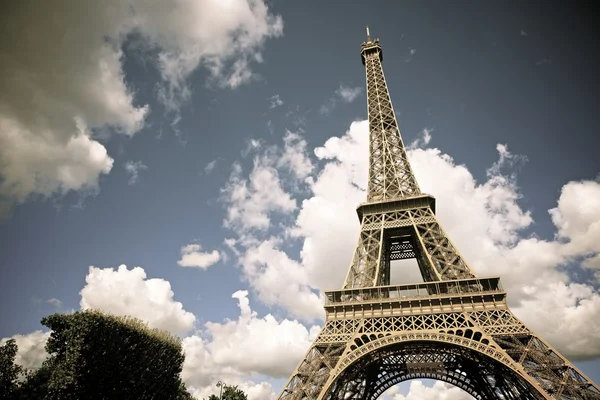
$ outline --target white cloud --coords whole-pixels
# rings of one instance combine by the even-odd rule
[[[276,146],[266,147],[263,152],[255,157],[254,165],[248,180],[242,179],[242,169],[238,164],[223,192],[227,208],[227,216],[224,226],[237,228],[238,239],[229,239],[226,243],[236,256],[246,279],[257,292],[260,298],[265,304],[283,307],[290,311],[292,315],[309,322],[323,315],[322,299],[308,284],[308,278],[305,268],[278,248],[281,244],[281,239],[274,237],[263,237],[271,225],[271,214],[275,212],[289,214],[297,209],[296,202],[282,185],[297,189],[303,184],[314,168],[306,150],[306,142],[300,134],[286,131],[283,149]],[[286,173],[285,178],[278,177],[281,173]]]
[[[430,133],[434,130],[429,128],[424,128],[420,133],[419,137],[412,142],[407,146],[407,149],[410,150],[415,149],[421,147],[426,147],[430,142],[432,137]]]
[[[189,331],[194,327],[195,317],[192,313],[185,311],[181,303],[174,300],[170,283],[166,280],[155,278],[147,279],[145,271],[138,266],[130,270],[124,265],[120,265],[118,269],[108,268],[102,269],[91,266],[86,277],[86,286],[80,291],[81,297],[80,305],[82,310],[91,309],[97,309],[117,315],[129,315],[147,321],[150,327],[163,329],[173,333],[184,333]]]
[[[163,89],[162,98],[168,104],[176,106],[179,100],[189,97],[190,91],[186,84],[186,77],[200,65],[207,67],[217,84],[234,88],[248,81],[253,75],[249,65],[262,61],[261,49],[267,39],[280,36],[283,31],[283,23],[281,17],[273,15],[263,0],[235,0],[224,2],[219,0],[189,1],[181,2],[135,2],[136,9],[133,22],[151,44],[158,46],[160,50],[158,61],[163,78],[167,84]]]
[[[350,87],[340,84],[340,86],[335,92],[338,97],[343,101],[349,103],[354,101],[362,93],[363,89],[361,86],[354,87]]]
[[[497,144],[496,149],[499,154],[499,158],[487,171],[487,176],[492,176],[501,175],[504,169],[508,169],[519,166],[524,163],[528,161],[527,156],[514,154],[508,151],[507,145],[503,144]],[[514,173],[513,176],[514,179]]]
[[[313,292],[309,283],[307,271],[301,264],[293,260],[283,251],[277,248],[281,241],[273,238],[247,245],[243,255],[239,260],[242,266],[244,275],[251,285],[257,292],[261,301],[268,305],[281,307],[288,310],[293,316],[309,322],[324,316],[323,301],[317,294]]]
[[[221,255],[216,249],[211,252],[202,252],[200,244],[189,244],[181,248],[181,258],[178,262],[178,265],[185,267],[196,267],[205,270],[216,263],[221,259]]]
[[[56,133],[47,128],[26,126],[27,124],[6,115],[0,111],[0,172],[0,208],[6,216],[13,204],[24,202],[34,195],[49,196],[55,193],[64,194],[73,190],[97,190],[100,175],[109,173],[113,165],[113,159],[109,157],[105,148],[99,143],[90,139],[89,132],[82,127],[73,126],[70,134]],[[3,101],[0,96],[0,110]]]
[[[138,182],[140,172],[149,168],[140,161],[132,162],[134,161],[127,161],[124,166],[125,170],[130,176],[128,183],[129,185],[133,185]]]
[[[423,191],[436,195],[438,215],[445,229],[479,275],[501,275],[514,312],[566,356],[576,360],[599,356],[600,296],[590,285],[572,282],[559,265],[585,255],[592,266],[597,255],[596,198],[600,184],[592,181],[572,182],[565,185],[551,216],[557,228],[558,240],[543,240],[533,237],[523,237],[522,231],[533,223],[531,215],[517,204],[520,196],[514,177],[499,174],[517,160],[505,146],[498,146],[499,160],[490,167],[485,181],[479,184],[465,166],[456,165],[452,159],[437,149],[413,149],[408,153]],[[237,254],[244,276],[261,301],[268,305],[277,305],[303,321],[322,317],[322,300],[314,291],[341,287],[358,237],[358,221],[354,214],[356,205],[364,201],[368,166],[368,124],[362,121],[353,123],[344,136],[329,139],[313,153],[325,164],[319,171],[295,168],[303,173],[294,173],[294,167],[311,161],[295,155],[279,165],[287,152],[282,150],[269,147],[256,157],[249,179],[244,179],[238,164],[224,192],[228,207],[229,224],[237,228],[240,235],[225,242]],[[218,380],[239,384],[255,393],[256,399],[270,399],[274,396],[269,384],[249,381],[260,376],[287,377],[318,333],[318,326],[308,329],[297,321],[275,319],[271,314],[261,318],[252,311],[245,291],[238,291],[232,296],[238,300],[240,315],[236,321],[211,322],[183,341],[186,357],[183,377],[199,397],[216,392],[214,385]],[[118,270],[90,268],[82,294],[81,308],[95,307],[118,314],[133,315],[148,321],[149,325],[186,333],[196,319],[174,300],[169,282],[159,279],[146,279],[144,269],[121,266]],[[290,180],[306,179],[311,193],[298,210],[294,199],[284,190],[276,168],[287,166]],[[467,399],[453,389],[441,384],[428,388],[416,381],[411,383],[411,394],[396,399],[426,398]],[[294,226],[282,225],[282,235],[264,231],[271,226],[269,215],[274,211],[292,213],[297,210]],[[302,240],[300,259],[296,260],[286,252],[285,234]],[[303,140],[298,135],[289,148],[304,154],[306,145],[296,145]]]
[[[266,377],[279,379],[288,377],[319,333],[320,326],[312,326],[308,329],[298,321],[287,319],[276,319],[271,313],[261,317],[251,309],[247,291],[236,291],[231,297],[237,300],[240,313],[237,319],[205,323],[199,330],[184,338],[182,343],[185,354],[182,378],[192,393],[200,399],[219,392],[215,385],[219,380],[231,385],[237,385],[246,392],[250,400],[275,400],[275,393],[271,384],[260,380]],[[173,301],[169,282],[161,279],[147,279],[144,270],[139,267],[129,270],[123,265],[118,270],[91,268],[82,291],[81,309],[95,308],[118,315],[130,315],[146,321],[150,327],[162,329],[177,333],[187,332],[193,326],[194,316],[182,309],[181,304]],[[44,347],[50,332],[35,331],[30,334],[13,336],[19,346],[18,363],[29,368],[37,368],[47,356]],[[3,338],[0,344],[4,344],[9,338]]]
[[[39,368],[48,355],[45,350],[45,346],[50,334],[49,332],[43,332],[39,330],[25,335],[16,334],[9,338],[0,339],[0,346],[5,344],[10,339],[15,339],[18,348],[18,352],[15,361],[16,364],[29,369],[35,369]]]
[[[227,227],[236,227],[246,230],[251,229],[266,230],[270,225],[270,213],[275,211],[282,212],[291,212],[297,207],[296,202],[282,187],[278,172],[266,157],[255,157],[254,162],[254,167],[248,179],[243,179],[241,175],[241,167],[236,164],[228,182],[223,191],[225,201],[228,206],[226,218],[224,222]]]
[[[263,318],[257,318],[257,313],[251,310],[247,291],[237,291],[231,297],[237,299],[241,314],[237,321],[228,321],[222,324],[210,322],[205,325],[207,334],[211,337],[209,346],[215,363],[225,366],[234,364],[241,373],[257,373],[276,378],[287,378],[316,336],[321,328],[314,325],[309,332],[301,323],[285,319],[279,323],[270,313]]]
[[[206,165],[204,168],[204,172],[207,176],[208,175],[213,171],[216,166],[218,160],[216,159],[212,161],[206,164]]]
[[[596,181],[579,181],[570,182],[562,187],[557,207],[550,210],[552,220],[558,229],[558,238],[567,242],[565,246],[569,254],[575,255],[582,254],[597,257],[600,250],[600,183]],[[589,261],[585,265],[594,266],[598,264]]]
[[[523,300],[517,311],[518,315],[534,330],[541,333],[543,338],[559,348],[564,355],[573,360],[594,358],[600,355],[600,295],[592,286],[583,284],[556,282],[550,282],[546,284],[526,285],[530,298]]]
[[[421,381],[415,380],[410,382],[410,388],[408,394],[404,395],[399,393],[399,387],[395,386],[386,391],[383,396],[383,400],[470,400],[474,398],[466,392],[459,388],[441,381],[435,381],[432,386],[427,386]]]
[[[363,88],[359,86],[355,87],[350,87],[340,84],[339,88],[335,91],[333,96],[331,97],[320,107],[319,112],[325,115],[329,114],[336,107],[338,102],[341,101],[346,103],[350,103],[357,99],[362,92]]]
[[[278,322],[270,313],[261,319],[251,310],[246,291],[238,291],[231,296],[239,301],[240,315],[237,320],[227,320],[222,323],[208,322],[202,331],[183,340],[183,344],[186,356],[182,377],[187,384],[193,388],[193,393],[199,398],[217,392],[215,385],[219,379],[230,384],[240,384],[241,388],[248,390],[249,398],[258,399],[272,399],[274,395],[272,387],[266,383],[255,384],[246,379],[258,374],[278,378],[287,378],[291,373],[318,333],[320,327],[314,326],[309,330],[298,322],[286,319]]]
[[[269,109],[273,109],[283,105],[284,103],[279,94],[272,95],[269,99],[270,102]]]
[[[49,304],[50,304],[55,307],[58,308],[62,307],[62,303],[59,299],[53,298],[52,298],[45,301]]]
[[[287,131],[284,137],[284,152],[276,160],[277,167],[283,167],[288,169],[296,178],[301,179],[306,178],[313,170],[314,166],[308,157],[306,149],[307,143],[305,139],[298,133]]]
[[[248,395],[248,400],[275,400],[277,396],[271,384],[267,382],[255,383],[251,381],[244,381],[239,384],[239,388],[243,391]]]
[[[174,2],[132,0],[122,1],[112,0],[87,4],[73,0],[58,8],[50,3],[38,4],[28,0],[6,10],[3,15],[6,26],[18,40],[3,38],[0,74],[5,82],[0,97],[0,208],[7,213],[13,204],[21,203],[33,196],[62,195],[70,191],[97,189],[100,176],[110,172],[113,161],[102,144],[95,140],[91,130],[110,128],[127,135],[133,135],[143,127],[149,107],[134,105],[134,90],[126,84],[123,69],[123,44],[135,31],[143,49],[155,49],[159,57],[152,59],[162,76],[159,97],[168,109],[175,110],[192,95],[186,79],[199,66],[207,67],[215,83],[233,88],[252,78],[251,64],[262,61],[261,51],[266,39],[282,35],[283,24],[281,18],[272,14],[262,0],[190,0]]]
[[[291,230],[291,235],[304,239],[301,254],[301,259],[307,275],[307,283],[324,291],[342,287],[358,239],[359,223],[356,214],[356,206],[365,200],[364,189],[367,183],[368,154],[365,150],[368,145],[368,136],[363,133],[367,126],[365,122],[354,124],[344,139],[334,137],[327,140],[325,144],[314,151],[318,159],[331,161],[326,163],[311,187],[312,197],[304,200],[294,226]]]
[[[243,148],[242,153],[241,153],[243,157],[246,157],[249,153],[254,152],[262,148],[263,144],[261,140],[257,139],[251,138],[246,141],[246,146],[244,150]]]
[[[518,204],[521,196],[512,171],[524,158],[510,153],[505,145],[498,145],[499,160],[488,169],[486,180],[479,184],[465,166],[455,164],[453,159],[439,150],[415,148],[409,151],[409,157],[423,191],[437,197],[437,213],[442,225],[476,273],[480,275],[499,275],[508,294],[508,300],[512,310],[567,357],[575,360],[600,356],[600,348],[591,344],[598,342],[598,325],[588,321],[600,321],[598,297],[592,286],[584,283],[575,284],[562,266],[586,256],[583,267],[594,267],[600,241],[600,183],[592,181],[570,182],[564,186],[556,208],[549,211],[560,235],[556,241],[523,236],[523,231],[533,224],[532,215]],[[330,139],[321,147],[315,149],[315,156],[326,163],[315,175],[307,178],[311,193],[302,203],[293,226],[283,227],[285,233],[303,241],[299,261],[282,250],[288,243],[275,239],[242,238],[247,244],[237,248],[245,276],[262,301],[268,304],[277,304],[301,319],[322,318],[314,290],[327,290],[341,287],[358,239],[359,224],[355,216],[355,207],[365,199],[368,167],[368,126],[366,121],[354,122],[344,136]],[[268,207],[261,210],[266,215],[271,211]],[[288,300],[293,292],[298,300]]]

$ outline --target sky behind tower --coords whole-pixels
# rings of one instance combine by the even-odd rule
[[[149,2],[140,0],[37,2],[28,0],[0,5],[0,320],[0,339],[18,335],[21,363],[34,367],[44,359],[43,344],[48,334],[39,321],[49,313],[94,308],[136,316],[184,338],[186,357],[183,378],[200,399],[216,391],[217,380],[240,384],[254,400],[273,399],[319,331],[324,315],[321,291],[341,288],[358,235],[355,207],[365,199],[368,156],[364,68],[358,55],[367,24],[384,49],[383,67],[402,134],[421,189],[436,196],[438,217],[475,272],[481,275],[501,275],[511,309],[594,380],[600,382],[600,194],[597,127],[598,63],[590,13],[573,5],[544,8],[520,3],[463,1],[330,1],[198,0]],[[389,399],[465,399],[466,393],[442,383],[412,381],[388,393]],[[414,276],[415,270],[392,271],[398,281]]]

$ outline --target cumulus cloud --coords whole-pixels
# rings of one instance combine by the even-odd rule
[[[239,388],[247,394],[249,400],[275,400],[277,396],[273,389],[272,385],[267,382],[255,383],[251,381],[244,381],[239,384]]]
[[[319,332],[320,327],[314,326],[309,329],[296,321],[286,319],[279,321],[269,314],[261,318],[251,309],[247,291],[237,291],[231,297],[238,300],[240,315],[237,320],[227,320],[222,323],[210,322],[206,323],[203,330],[182,340],[186,356],[182,377],[187,385],[191,386],[194,394],[200,398],[216,392],[215,384],[219,379],[231,384],[239,383],[241,388],[247,388],[249,397],[264,400],[274,398],[272,386],[266,383],[255,384],[246,378],[259,375],[275,378],[287,378]]]
[[[328,139],[322,147],[318,147],[314,152],[318,159],[328,161],[311,184],[311,196],[303,201],[295,223],[290,232],[292,236],[303,239],[301,254],[302,265],[306,269],[307,283],[321,290],[330,290],[342,287],[358,238],[359,225],[355,207],[366,199],[364,189],[367,184],[368,153],[364,151],[368,146],[368,137],[363,130],[368,129],[366,123],[362,122],[349,131],[347,136],[342,139],[335,137]]]
[[[148,279],[143,268],[135,267],[130,270],[124,265],[120,265],[118,269],[108,268],[103,269],[91,266],[86,277],[86,284],[80,293],[81,297],[80,305],[82,310],[91,309],[97,309],[117,315],[128,315],[147,321],[150,327],[162,329],[174,333],[186,333],[194,327],[195,317],[192,313],[184,310],[182,304],[173,299],[174,294],[168,281],[157,278]]]
[[[600,296],[593,286],[584,284],[557,282],[548,282],[547,284],[531,285],[526,285],[530,298],[522,300],[521,304],[515,311],[528,325],[532,329],[542,334],[543,338],[559,348],[564,355],[573,360],[579,360],[596,358],[600,353]]]
[[[58,7],[53,4],[24,1],[3,7],[2,26],[8,34],[0,35],[0,75],[4,78],[0,93],[0,209],[7,213],[13,204],[21,203],[34,196],[62,195],[70,191],[97,190],[100,177],[111,172],[113,162],[104,145],[97,141],[92,133],[94,129],[109,129],[131,136],[142,128],[149,109],[144,105],[135,105],[135,91],[127,84],[123,70],[123,44],[134,36],[157,56],[149,61],[160,71],[159,98],[168,110],[175,110],[192,95],[186,79],[199,66],[207,67],[213,81],[222,86],[235,87],[252,78],[251,64],[261,61],[261,49],[268,38],[281,36],[283,27],[281,18],[272,14],[262,0],[235,0],[224,3],[218,0],[167,2],[132,0],[95,2],[91,4],[70,0]]]
[[[282,307],[288,310],[293,316],[309,322],[324,316],[323,301],[315,292],[309,284],[309,277],[305,268],[299,263],[291,258],[283,251],[278,248],[282,241],[272,238],[248,245],[240,261],[244,275],[251,285],[257,292],[261,301],[268,305]]]
[[[153,2],[135,1],[133,20],[135,27],[143,33],[146,39],[159,48],[158,64],[166,86],[162,90],[163,101],[176,107],[179,99],[188,97],[190,93],[185,80],[199,65],[206,66],[217,84],[234,88],[248,81],[253,75],[250,68],[252,63],[262,61],[261,49],[267,39],[280,36],[283,31],[283,22],[280,16],[273,15],[263,0],[236,0],[225,3],[217,0],[203,1],[187,1],[181,2]]]
[[[320,326],[306,327],[296,320],[276,319],[271,313],[261,317],[251,308],[247,291],[237,291],[230,296],[237,301],[240,313],[237,319],[227,319],[222,322],[207,322],[198,330],[183,339],[182,343],[185,354],[182,378],[197,398],[204,398],[218,391],[215,384],[220,380],[232,385],[237,385],[246,392],[250,400],[274,400],[275,394],[271,384],[264,381],[265,377],[280,379],[289,376],[319,332]],[[86,309],[91,307],[119,315],[130,315],[146,321],[150,326],[174,332],[187,332],[194,322],[194,316],[181,308],[181,304],[173,301],[169,282],[161,279],[147,279],[144,270],[139,267],[129,270],[123,265],[117,270],[91,267],[82,292],[81,308]],[[16,362],[30,368],[38,368],[47,356],[44,347],[50,332],[35,331],[30,334],[13,336],[20,347]],[[0,344],[4,344],[9,338],[3,338]]]
[[[518,158],[503,145],[499,145],[497,162],[490,167],[484,182],[477,182],[469,170],[438,149],[414,148],[408,152],[422,190],[438,198],[437,212],[442,225],[478,275],[501,275],[513,311],[566,356],[574,360],[597,357],[600,353],[600,325],[600,297],[590,284],[573,282],[562,265],[583,258],[590,269],[598,256],[597,203],[600,183],[593,181],[570,182],[564,186],[556,207],[549,212],[557,230],[557,239],[549,240],[523,236],[523,231],[533,224],[532,215],[519,205],[520,193],[513,174],[507,173]],[[241,166],[237,165],[223,192],[228,211],[225,223],[235,228],[239,236],[225,240],[227,246],[233,250],[245,278],[264,304],[279,306],[305,322],[322,318],[323,310],[318,291],[338,288],[342,285],[358,236],[359,226],[354,207],[365,199],[368,159],[368,126],[366,121],[354,122],[344,135],[329,139],[313,153],[323,166],[316,170],[308,155],[300,133],[293,134],[279,147],[265,147],[256,155],[249,177],[245,179]],[[264,376],[287,378],[320,329],[314,326],[309,329],[297,321],[277,319],[271,315],[260,317],[250,307],[247,291],[237,291],[233,296],[238,302],[240,316],[235,320],[208,323],[183,341],[186,357],[184,379],[197,396],[204,397],[216,392],[214,385],[218,380],[239,384],[259,399],[273,399],[273,389],[269,384],[252,382]],[[147,279],[143,269],[122,266],[117,270],[91,267],[82,293],[81,308],[98,308],[118,314],[133,315],[148,321],[150,325],[173,331],[188,332],[196,319],[174,300],[170,284],[162,279]],[[409,394],[395,399],[427,398],[466,399],[464,392],[440,383],[430,388],[414,380]],[[304,181],[309,191],[299,208],[285,186]],[[284,222],[269,232],[272,212],[293,213],[293,223]],[[301,241],[300,257],[294,257],[289,251],[290,239]],[[199,246],[187,250],[201,251]],[[401,395],[392,391],[389,396]]]
[[[219,251],[215,250],[211,252],[202,252],[202,247],[198,244],[189,244],[182,247],[180,251],[181,253],[181,258],[178,262],[178,265],[185,267],[196,267],[204,270],[218,262],[221,258]]]
[[[442,225],[476,273],[482,276],[501,276],[511,309],[530,326],[566,356],[574,360],[598,357],[600,352],[597,346],[599,327],[590,321],[600,321],[597,292],[588,282],[575,283],[563,267],[584,258],[583,267],[597,268],[600,219],[600,183],[593,181],[571,182],[564,186],[556,208],[549,211],[557,230],[557,239],[545,240],[523,234],[534,222],[530,212],[523,209],[519,203],[521,197],[513,169],[526,159],[511,153],[506,145],[497,145],[498,160],[491,165],[483,182],[477,182],[466,166],[456,164],[452,158],[438,149],[414,147],[407,152],[422,190],[437,197],[437,213]],[[298,209],[289,208],[296,215],[294,224],[277,227],[288,237],[302,240],[299,260],[285,251],[286,241],[244,238],[238,240],[236,250],[245,276],[262,301],[268,304],[278,304],[297,317],[309,320],[313,311],[313,318],[323,318],[317,305],[316,292],[338,288],[342,285],[358,238],[359,226],[354,207],[365,200],[368,168],[368,126],[366,121],[354,122],[344,136],[329,138],[323,146],[316,148],[314,154],[323,164],[322,168],[305,178],[311,192]],[[287,282],[282,286],[294,288],[287,293],[278,288],[278,282]],[[292,291],[300,301],[289,301],[285,298]],[[430,131],[424,130],[423,142]],[[269,207],[261,210],[267,216]],[[271,265],[269,259],[278,260]]]
[[[312,163],[307,154],[307,143],[300,133],[288,131],[285,132],[284,139],[284,148],[282,154],[278,155],[277,152],[277,148],[271,148],[271,159],[279,168],[285,168],[298,179],[303,179],[310,175],[314,168]]]
[[[45,350],[45,346],[50,334],[49,332],[42,332],[40,329],[31,333],[23,335],[18,334],[8,338],[4,338],[0,339],[0,346],[5,344],[10,339],[15,339],[18,348],[18,352],[15,359],[15,363],[27,369],[36,369],[40,367],[48,355]]]
[[[594,268],[598,268],[598,263],[593,261],[600,251],[600,208],[600,182],[587,180],[589,181],[580,181],[570,182],[562,187],[557,207],[550,210],[551,217],[558,230],[557,235],[559,239],[566,241],[565,247],[568,253],[574,255],[583,254],[589,257],[589,261],[583,265]]]
[[[129,176],[128,185],[134,185],[138,181],[140,172],[147,169],[148,167],[140,161],[132,162],[134,161],[127,161],[124,165],[125,170]]]
[[[7,117],[3,112],[0,104],[0,156],[0,210],[3,210],[2,216],[6,216],[10,211],[14,203],[22,203],[34,195],[44,196],[48,197],[56,193],[61,195],[73,190],[97,190],[100,175],[107,174],[112,170],[113,160],[102,145],[89,137],[89,130],[74,125],[70,135],[62,138],[60,134],[41,127],[28,127],[26,123]]]
[[[278,173],[273,167],[266,165],[257,159],[254,164],[254,168],[248,180],[241,178],[240,169],[235,166],[228,185],[224,191],[230,204],[225,222],[227,227],[240,227],[244,229],[267,229],[270,225],[270,219],[269,214],[274,211],[286,212],[294,210],[296,206],[295,200],[282,188]]]
[[[233,170],[228,182],[222,190],[223,199],[227,207],[226,226],[239,228],[245,231],[250,229],[267,230],[270,225],[270,215],[275,212],[288,213],[296,209],[297,205],[296,201],[286,189],[280,177],[280,172],[286,172],[292,175],[288,182],[302,181],[310,175],[314,167],[307,154],[307,141],[297,132],[286,131],[283,139],[284,143],[283,149],[275,145],[264,148],[263,153],[254,157],[252,171],[247,179],[243,178],[241,166],[237,163],[233,165]],[[248,145],[257,150],[265,146],[258,140],[250,140]]]

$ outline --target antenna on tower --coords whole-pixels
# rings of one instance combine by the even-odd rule
[[[366,26],[367,40],[370,41],[371,41],[369,26],[367,24]]]

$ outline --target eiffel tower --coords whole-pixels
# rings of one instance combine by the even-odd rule
[[[367,41],[361,44],[361,60],[366,69],[367,102],[370,137],[367,201],[358,206],[357,212],[361,227],[357,246],[342,289],[325,293],[326,321],[320,333],[283,388],[277,399],[286,400],[375,400],[391,387],[403,381],[418,378],[441,380],[457,386],[478,399],[600,399],[600,388],[514,315],[508,307],[499,277],[477,277],[436,219],[434,197],[421,192],[406,155],[382,68],[382,48],[378,39],[372,40],[367,26]],[[391,261],[416,258],[424,283],[390,285]]]

